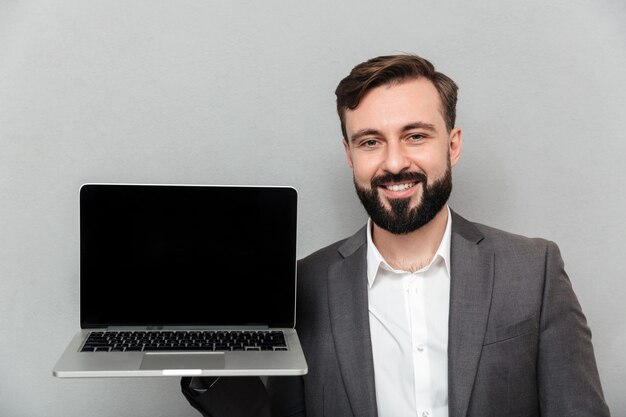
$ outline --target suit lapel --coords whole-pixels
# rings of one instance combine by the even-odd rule
[[[493,250],[488,244],[482,241],[484,237],[474,225],[454,213],[452,219],[451,260],[451,278],[448,351],[449,407],[449,417],[465,417],[467,412],[480,357],[489,314],[493,284],[494,258]]]
[[[353,413],[355,417],[377,417],[377,411],[375,394],[373,362],[369,322],[366,268],[366,232],[364,228],[345,242],[339,250],[344,259],[330,266],[328,277],[328,291],[330,322],[341,374]]]

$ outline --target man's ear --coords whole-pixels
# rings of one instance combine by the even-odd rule
[[[455,166],[459,160],[461,156],[462,148],[462,132],[460,128],[455,127],[451,130],[450,134],[449,145],[450,165]]]
[[[353,163],[350,151],[350,148],[347,140],[344,137],[343,142],[344,148],[346,155],[348,164],[350,168],[353,168]]]

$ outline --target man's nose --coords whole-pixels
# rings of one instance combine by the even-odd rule
[[[409,168],[410,164],[410,160],[407,156],[406,151],[400,143],[389,142],[387,145],[387,151],[385,157],[384,166],[384,170],[391,173],[399,173]]]

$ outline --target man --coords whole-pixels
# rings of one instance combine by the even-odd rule
[[[355,67],[335,91],[348,163],[353,171],[356,191],[370,217],[369,224],[351,237],[312,254],[298,263],[298,330],[310,370],[304,378],[269,378],[267,393],[258,379],[223,378],[217,381],[183,381],[183,391],[193,405],[208,415],[350,416],[488,417],[507,416],[608,416],[595,362],[589,329],[568,279],[556,244],[543,240],[522,237],[469,222],[448,209],[447,202],[452,188],[451,171],[461,156],[462,132],[455,124],[457,85],[423,58],[409,55],[377,57]]]

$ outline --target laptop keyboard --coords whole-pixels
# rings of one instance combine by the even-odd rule
[[[283,331],[94,331],[89,335],[80,352],[111,352],[148,351],[287,351]]]

